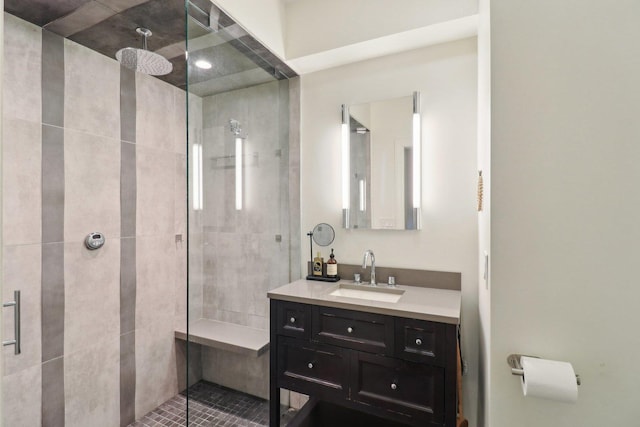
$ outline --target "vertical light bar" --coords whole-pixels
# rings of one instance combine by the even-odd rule
[[[343,228],[349,228],[349,217],[350,195],[350,126],[349,113],[347,105],[343,104],[342,107],[341,141],[342,161],[342,198],[343,220]]]
[[[362,213],[366,210],[366,184],[364,179],[360,179],[359,182],[359,208]]]
[[[243,186],[242,177],[243,155],[242,138],[238,136],[235,139],[235,200],[235,204],[236,210],[242,210],[242,190]]]
[[[420,96],[419,92],[414,92],[413,97],[413,121],[412,142],[413,180],[412,184],[413,190],[413,209],[420,209],[421,205],[421,127],[420,104]]]
[[[193,194],[193,210],[203,210],[203,157],[202,144],[196,143],[193,146]]]

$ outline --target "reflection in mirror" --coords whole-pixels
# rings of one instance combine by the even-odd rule
[[[413,96],[385,100],[343,107],[342,157],[343,189],[343,227],[348,228],[414,230],[420,228],[420,208],[421,152],[419,95],[416,91]]]

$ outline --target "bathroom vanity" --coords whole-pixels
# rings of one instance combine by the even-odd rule
[[[278,427],[280,416],[280,387],[309,395],[311,405],[322,401],[349,411],[352,416],[375,417],[394,425],[456,427],[456,388],[457,338],[461,299],[459,290],[436,289],[416,286],[375,287],[346,283],[331,284],[300,280],[268,292],[271,299],[270,427]],[[311,421],[297,419],[291,424],[302,426],[320,425]],[[310,416],[305,411],[300,411],[300,416]],[[341,424],[331,421],[336,427]]]

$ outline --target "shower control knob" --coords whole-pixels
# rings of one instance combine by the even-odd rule
[[[105,242],[105,238],[103,233],[97,232],[92,232],[87,235],[85,239],[85,246],[90,250],[95,250],[101,248]]]
[[[393,390],[397,390],[397,385],[396,383],[392,383],[391,385],[391,389]]]
[[[308,363],[308,367],[309,369],[313,369],[314,366],[313,363],[309,362],[311,363]]]
[[[422,341],[419,337],[417,340],[416,338],[415,344],[419,346],[422,345]]]
[[[291,317],[290,319],[290,323],[295,323],[296,320],[295,317]]]
[[[352,332],[353,334],[353,329],[352,327],[348,327],[347,330],[347,332],[351,334]]]

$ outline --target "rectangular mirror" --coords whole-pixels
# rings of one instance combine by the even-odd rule
[[[409,96],[342,107],[342,156],[343,224],[344,228],[361,229],[415,230],[420,228],[421,184],[421,143],[419,93],[415,92],[413,96]]]

